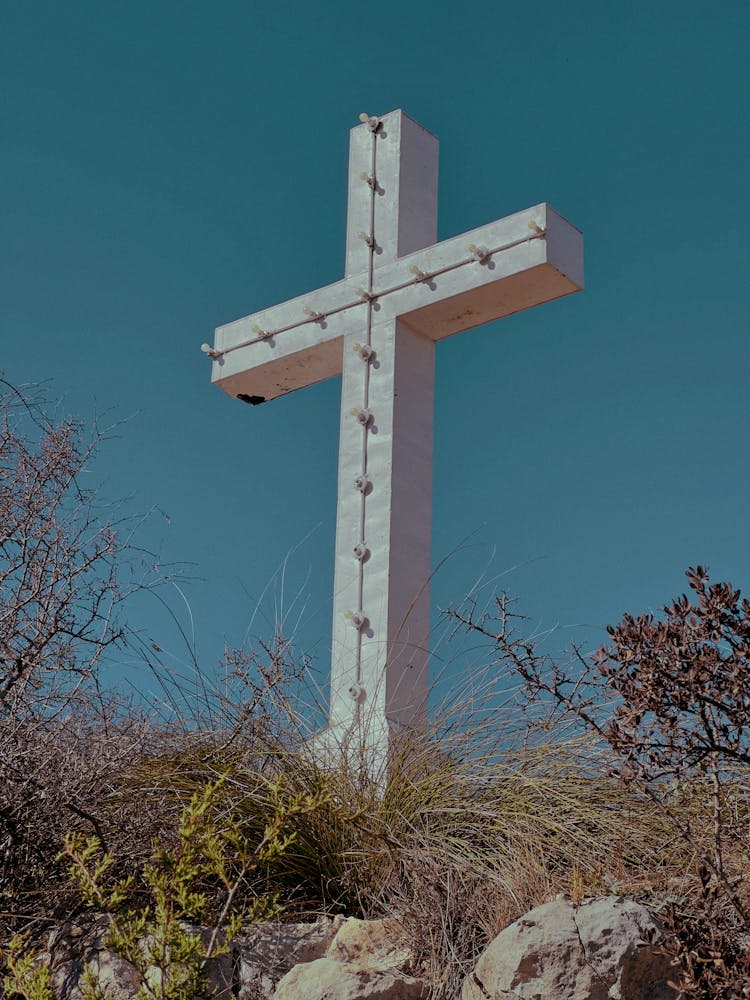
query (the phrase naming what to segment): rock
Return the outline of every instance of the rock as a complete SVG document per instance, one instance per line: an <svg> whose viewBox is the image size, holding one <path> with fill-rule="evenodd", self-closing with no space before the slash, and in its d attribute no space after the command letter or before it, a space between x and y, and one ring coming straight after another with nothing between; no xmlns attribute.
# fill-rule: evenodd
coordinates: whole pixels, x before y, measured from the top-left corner
<svg viewBox="0 0 750 1000"><path fill-rule="evenodd" d="M135 966L108 948L107 941L111 920L107 914L98 914L84 924L64 924L51 941L48 956L54 1000L84 1000L84 977L88 971L108 1000L133 1000L141 985L141 977ZM208 995L218 1000L228 1000L232 995L232 956L230 952L211 959L208 964ZM188 930L201 936L205 947L209 946L211 931L205 928L186 926ZM151 987L159 982L160 972L152 967L146 974ZM138 946L145 949L146 943L141 941Z"/></svg>
<svg viewBox="0 0 750 1000"><path fill-rule="evenodd" d="M659 934L658 925L647 909L634 901L617 897L586 900L576 907L566 900L555 900L536 908L502 931L489 946L463 985L461 1000L634 1000L672 1000L677 994L666 982L674 975L668 958L659 954L655 946L646 943L649 934Z"/></svg>
<svg viewBox="0 0 750 1000"><path fill-rule="evenodd" d="M231 945L227 950L208 960L206 968L207 990L206 997L212 1000L232 1000L233 978L233 950ZM214 930L199 925L183 924L183 928L192 935L199 936L206 952L211 945ZM147 971L146 976L151 986L160 984L161 976L159 970L152 968ZM225 935L220 931L214 946L214 950L226 943ZM145 942L141 941L139 946L144 947Z"/></svg>
<svg viewBox="0 0 750 1000"><path fill-rule="evenodd" d="M347 918L342 924L326 953L326 957L355 966L359 969L391 969L410 972L413 961L413 952L405 932L399 921L393 918L386 918L374 920L363 920L355 918Z"/></svg>
<svg viewBox="0 0 750 1000"><path fill-rule="evenodd" d="M140 984L139 974L133 965L110 951L105 945L111 922L107 915L99 914L88 923L74 923L63 925L55 934L49 948L50 984L56 1000L83 1000L82 982L87 966L95 976L109 1000L129 1000L134 997Z"/></svg>
<svg viewBox="0 0 750 1000"><path fill-rule="evenodd" d="M281 979L274 995L274 1000L352 1000L421 1000L427 996L427 989L424 983L397 970L362 968L342 963L332 958L322 958L309 963L297 965Z"/></svg>
<svg viewBox="0 0 750 1000"><path fill-rule="evenodd" d="M270 1000L278 981L297 964L310 962L323 957L343 922L343 916L332 919L324 917L313 923L269 923L256 925L235 939L234 943L239 1000Z"/></svg>
<svg viewBox="0 0 750 1000"><path fill-rule="evenodd" d="M417 1000L428 994L424 983L408 974L413 961L413 955L404 931L399 922L390 918L368 921L350 918L339 924L323 958L294 966L280 981L273 996L275 1000L404 1000Z"/></svg>

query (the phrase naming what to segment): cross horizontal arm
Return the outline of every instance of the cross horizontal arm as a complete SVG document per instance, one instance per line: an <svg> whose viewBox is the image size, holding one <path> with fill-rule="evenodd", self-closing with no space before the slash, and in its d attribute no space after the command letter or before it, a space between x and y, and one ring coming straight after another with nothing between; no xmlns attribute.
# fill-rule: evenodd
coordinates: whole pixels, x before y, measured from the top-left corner
<svg viewBox="0 0 750 1000"><path fill-rule="evenodd" d="M583 249L581 233L544 203L377 267L372 294L375 323L397 318L411 329L434 341L580 290L583 286ZM365 326L368 275L363 273L220 327L216 331L212 380L230 395L258 403L342 373L342 336Z"/></svg>
<svg viewBox="0 0 750 1000"><path fill-rule="evenodd" d="M353 322L364 323L366 304L357 289L363 280L361 276L338 282L216 328L212 381L231 396L260 402L341 374L342 368L341 338Z"/></svg>
<svg viewBox="0 0 750 1000"><path fill-rule="evenodd" d="M384 266L377 273L377 289L392 289L378 300L382 318L397 318L411 329L435 341L580 290L583 286L583 235L546 204L541 204L416 252Z"/></svg>

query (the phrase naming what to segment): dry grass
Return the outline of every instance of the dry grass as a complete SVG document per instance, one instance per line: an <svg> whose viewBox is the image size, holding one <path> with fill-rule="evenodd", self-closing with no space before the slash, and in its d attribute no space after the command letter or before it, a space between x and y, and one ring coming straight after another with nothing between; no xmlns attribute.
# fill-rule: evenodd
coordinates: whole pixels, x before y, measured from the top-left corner
<svg viewBox="0 0 750 1000"><path fill-rule="evenodd" d="M184 736L179 751L142 758L117 789L118 811L147 800L168 827L187 798L209 780L226 775L217 809L241 824L248 839L258 841L279 803L278 784L281 780L282 799L328 791L319 808L291 819L294 842L277 865L268 867L248 891L281 892L292 918L335 912L369 916L398 914L416 942L419 960L433 984L434 998L450 997L483 948L503 927L531 908L560 894L621 892L645 897L666 892L691 869L691 860L653 805L611 776L611 762L592 738L561 730L547 732L520 716L514 705L486 696L480 703L454 700L454 710L420 736L402 735L394 744L386 771L375 775L364 772L352 747L343 750L334 768L323 767L309 751L294 715L282 727L275 712L273 734L262 724L262 715L228 746L229 717L221 727Z"/></svg>

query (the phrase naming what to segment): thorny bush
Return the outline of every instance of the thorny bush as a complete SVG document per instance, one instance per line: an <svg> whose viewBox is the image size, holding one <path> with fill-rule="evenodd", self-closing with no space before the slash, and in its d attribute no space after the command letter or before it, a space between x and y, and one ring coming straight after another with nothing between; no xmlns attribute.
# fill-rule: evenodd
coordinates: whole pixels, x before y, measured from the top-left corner
<svg viewBox="0 0 750 1000"><path fill-rule="evenodd" d="M538 651L533 640L519 636L508 596L498 597L494 615L477 615L474 609L452 613L466 628L490 638L501 658L522 678L530 704L551 703L553 713L561 710L580 721L612 750L619 780L649 797L696 858L694 878L682 898L669 900L663 915L671 933L672 951L681 964L680 997L750 997L750 966L736 956L746 953L750 932L750 919L747 859L750 854L749 818L750 710L750 605L730 583L710 583L707 570L700 566L686 571L693 599L683 595L664 607L658 620L653 614L626 615L618 625L607 628L611 641L588 658L575 648L575 669Z"/></svg>
<svg viewBox="0 0 750 1000"><path fill-rule="evenodd" d="M96 494L83 486L89 464L105 432L95 427L88 433L81 422L67 417L53 423L36 400L0 379L0 663L0 713L27 714L46 717L63 706L79 684L93 675L105 649L126 643L126 633L116 614L133 591L151 587L160 579L157 569L142 560L142 552L131 545L132 522L126 518L112 520L97 504ZM129 570L127 587L122 586L125 565Z"/></svg>

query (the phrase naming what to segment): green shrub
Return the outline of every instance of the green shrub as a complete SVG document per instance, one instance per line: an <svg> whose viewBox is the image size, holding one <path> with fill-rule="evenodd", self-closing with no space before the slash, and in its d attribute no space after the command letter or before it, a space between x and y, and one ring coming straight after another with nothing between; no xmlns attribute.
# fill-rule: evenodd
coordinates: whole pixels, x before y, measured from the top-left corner
<svg viewBox="0 0 750 1000"><path fill-rule="evenodd" d="M300 816L322 807L326 794L285 796L281 779L268 785L267 794L272 806L260 840L250 842L236 823L227 821L219 829L215 808L226 780L222 777L194 793L180 816L176 846L171 849L158 845L141 871L137 895L146 898L134 907L135 876L113 880L114 857L101 851L99 838L72 833L65 840L64 856L68 859L70 873L88 909L109 915L111 921L106 940L107 946L136 969L140 982L136 1000L189 1000L209 993L208 962L227 951L232 938L248 923L277 918L283 909L278 894L240 893L249 875L263 865L280 864L297 837L290 824ZM21 937L14 937L10 946L6 987L7 994L33 1000L50 1000L50 970L40 963ZM81 987L88 1000L106 1000L93 970L88 967ZM199 933L195 926L209 923L208 933Z"/></svg>

